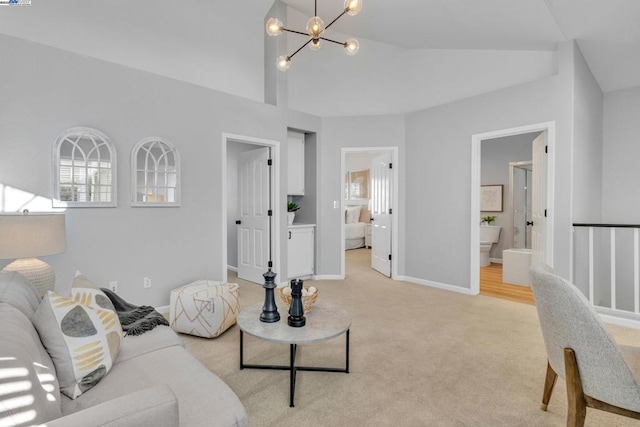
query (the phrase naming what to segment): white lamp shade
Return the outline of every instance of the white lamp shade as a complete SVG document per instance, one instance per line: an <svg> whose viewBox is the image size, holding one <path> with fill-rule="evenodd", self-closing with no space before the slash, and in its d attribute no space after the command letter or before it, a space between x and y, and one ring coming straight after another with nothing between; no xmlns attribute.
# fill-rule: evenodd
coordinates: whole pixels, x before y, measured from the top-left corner
<svg viewBox="0 0 640 427"><path fill-rule="evenodd" d="M0 218L0 259L8 259L29 258L63 253L66 249L66 239L65 218L63 214L2 214Z"/></svg>

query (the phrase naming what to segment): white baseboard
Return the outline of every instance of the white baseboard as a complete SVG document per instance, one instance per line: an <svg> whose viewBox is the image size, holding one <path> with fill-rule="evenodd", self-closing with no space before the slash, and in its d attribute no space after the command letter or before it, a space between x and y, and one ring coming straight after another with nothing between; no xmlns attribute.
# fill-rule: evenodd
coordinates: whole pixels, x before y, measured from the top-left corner
<svg viewBox="0 0 640 427"><path fill-rule="evenodd" d="M491 263L495 263L502 264L503 262L504 261L500 258L489 258L489 260Z"/></svg>
<svg viewBox="0 0 640 427"><path fill-rule="evenodd" d="M238 271L237 267L232 266L228 265L227 264L227 269L233 271L233 272L237 272Z"/></svg>
<svg viewBox="0 0 640 427"><path fill-rule="evenodd" d="M451 291L468 295L475 295L471 289L461 287L443 283L421 279L416 278L408 276L397 276L396 279L408 282L427 286L445 290Z"/></svg>
<svg viewBox="0 0 640 427"><path fill-rule="evenodd" d="M613 310L609 308L595 306L596 311L600 314L601 319L606 323L637 329L640 329L640 315L633 313L623 312L622 314L620 310Z"/></svg>
<svg viewBox="0 0 640 427"><path fill-rule="evenodd" d="M312 278L312 280L344 280L345 278L345 276L339 275L313 275Z"/></svg>
<svg viewBox="0 0 640 427"><path fill-rule="evenodd" d="M169 315L170 309L169 305L167 305L163 306L155 307L156 311L163 315Z"/></svg>

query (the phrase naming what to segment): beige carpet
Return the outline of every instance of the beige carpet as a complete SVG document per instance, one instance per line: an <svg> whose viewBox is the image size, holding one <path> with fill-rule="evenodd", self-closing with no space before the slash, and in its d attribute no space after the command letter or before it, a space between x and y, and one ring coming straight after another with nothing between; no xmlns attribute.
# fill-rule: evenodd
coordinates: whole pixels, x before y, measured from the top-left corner
<svg viewBox="0 0 640 427"><path fill-rule="evenodd" d="M566 424L566 401L564 381L559 380L546 413L539 409L547 360L534 306L482 296L473 297L414 284L393 281L372 270L368 264L369 249L347 251L347 280L314 282L320 292L319 298L341 305L352 315L350 373L298 372L295 409L288 406L288 371L239 370L239 332L237 324L217 339L209 340L182 335L187 348L212 371L222 378L236 393L245 406L252 426L561 426ZM328 342L299 348L298 358L302 363L341 367L344 362L344 336ZM288 363L288 346L267 343L245 335L245 363ZM586 426L609 426L640 425L639 422L588 408ZM240 281L242 305L261 303L264 297L263 289L258 285ZM612 327L614 334L627 344L640 345L640 331ZM286 316L286 309L280 308L280 316Z"/></svg>

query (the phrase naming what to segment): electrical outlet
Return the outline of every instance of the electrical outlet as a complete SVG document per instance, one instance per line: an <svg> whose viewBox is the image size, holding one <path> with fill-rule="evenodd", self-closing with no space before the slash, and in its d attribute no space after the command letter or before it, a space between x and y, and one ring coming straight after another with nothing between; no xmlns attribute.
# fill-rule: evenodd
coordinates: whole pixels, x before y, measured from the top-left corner
<svg viewBox="0 0 640 427"><path fill-rule="evenodd" d="M144 288L150 288L151 286L151 278L149 277L145 277L143 283Z"/></svg>
<svg viewBox="0 0 640 427"><path fill-rule="evenodd" d="M112 292L117 293L118 291L118 282L116 281L110 281L109 284L109 288Z"/></svg>

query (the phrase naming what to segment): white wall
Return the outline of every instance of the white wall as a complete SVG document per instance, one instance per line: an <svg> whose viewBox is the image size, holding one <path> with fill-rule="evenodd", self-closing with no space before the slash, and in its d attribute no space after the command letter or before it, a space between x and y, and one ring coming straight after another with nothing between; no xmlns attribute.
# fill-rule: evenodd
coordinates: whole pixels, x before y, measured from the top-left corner
<svg viewBox="0 0 640 427"><path fill-rule="evenodd" d="M575 75L572 104L574 118L573 169L573 210L572 215L574 223L600 223L603 217L603 94L599 86L579 49L575 49L574 64ZM574 231L574 253L573 282L588 295L588 252L587 229L577 227ZM595 273L602 279L610 277L609 270L601 268L608 263L608 253L598 251L596 256L603 255L602 261L595 268ZM596 245L607 244L601 238L600 232L596 232ZM620 251L621 258L630 251ZM610 293L603 289L603 293L609 299ZM621 284L625 279L621 275Z"/></svg>
<svg viewBox="0 0 640 427"><path fill-rule="evenodd" d="M640 146L638 142L640 133L640 87L631 89L612 92L604 94L604 119L603 123L604 141L603 147L602 212L603 221L614 223L625 223L640 224L640 170L637 163L640 158Z"/></svg>
<svg viewBox="0 0 640 427"><path fill-rule="evenodd" d="M640 224L640 169L637 162L640 157L640 145L637 140L640 133L640 87L604 93L603 112L602 178L602 222L616 224ZM633 240L631 231L618 229L616 233L617 281L618 294L617 303L622 308L633 309L633 294L630 286L633 282ZM603 289L596 293L596 301L606 306L610 303L609 283L610 271L609 251L610 243L610 229L595 232L597 268L595 273L598 279L596 289ZM586 230L576 229L576 236L580 236L582 244L586 244ZM578 264L576 264L576 276L583 284L586 280L586 274L579 275ZM586 254L581 254L582 265L586 264Z"/></svg>
<svg viewBox="0 0 640 427"><path fill-rule="evenodd" d="M341 175L340 167L341 161L341 147L399 147L399 184L399 218L400 230L398 230L399 250L399 274L403 274L403 251L405 235L404 227L405 195L405 178L407 171L405 167L405 144L404 117L400 115L387 116L323 118L323 134L320 155L320 168L319 179L322 183L319 195L319 224L324 231L317 234L319 249L318 263L326 274L339 275L341 267L341 224L344 220L344 213L339 209L332 208L335 200L339 205L344 193L344 179Z"/></svg>
<svg viewBox="0 0 640 427"><path fill-rule="evenodd" d="M509 195L509 162L532 161L532 141L540 133L516 135L481 141L481 185L503 185L503 212L479 212L478 219L479 224L481 216L492 215L496 216L496 221L493 225L502 226L499 242L492 247L489 258L502 259L502 251L513 247L513 212Z"/></svg>
<svg viewBox="0 0 640 427"><path fill-rule="evenodd" d="M550 121L556 122L555 171L555 212L550 212L555 221L554 266L568 277L569 269L571 229L570 224L571 195L570 178L572 117L570 108L572 77L572 57L573 43L560 45L560 73L556 76L406 115L406 130L407 168L411 173L407 180L406 197L412 202L406 216L406 228L411 231L406 235L406 275L412 277L470 289L470 193L478 189L471 189L471 135ZM435 242L425 246L425 241Z"/></svg>
<svg viewBox="0 0 640 427"><path fill-rule="evenodd" d="M282 109L137 70L5 36L0 36L0 55L3 59L2 100L0 104L0 185L14 187L39 196L49 197L51 193L51 146L57 134L67 128L80 125L94 127L106 133L114 144L118 155L118 207L73 209L66 210L67 234L67 253L46 258L55 267L60 289L68 287L76 269L80 269L97 283L103 285L112 280L119 280L120 295L136 304L164 305L168 303L170 289L197 279L221 279L222 273L222 205L222 132L283 141L282 161L286 163L286 126L318 131L321 124L319 118ZM182 158L182 206L178 208L130 208L130 151L136 141L151 134L164 137L176 144ZM281 256L282 277L286 277L286 245L283 245ZM280 217L280 238L285 242L286 214ZM142 280L146 276L152 277L152 289L143 289ZM286 189L283 184L279 197L279 205L285 206ZM286 184L286 168L282 168L280 180Z"/></svg>
<svg viewBox="0 0 640 427"><path fill-rule="evenodd" d="M263 62L264 52L264 17L271 3L262 1L177 2L168 0L137 0L133 2L122 0L103 1L99 0L58 0L54 1L34 1L29 7L4 8L0 17L0 32L110 62L177 79L259 101L264 100Z"/></svg>
<svg viewBox="0 0 640 427"><path fill-rule="evenodd" d="M574 117L573 170L574 175L573 186L573 222L599 222L602 217L603 153L603 94L599 86L579 49L576 49L574 57L575 73L573 101Z"/></svg>

